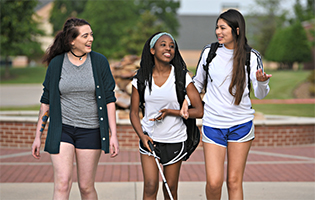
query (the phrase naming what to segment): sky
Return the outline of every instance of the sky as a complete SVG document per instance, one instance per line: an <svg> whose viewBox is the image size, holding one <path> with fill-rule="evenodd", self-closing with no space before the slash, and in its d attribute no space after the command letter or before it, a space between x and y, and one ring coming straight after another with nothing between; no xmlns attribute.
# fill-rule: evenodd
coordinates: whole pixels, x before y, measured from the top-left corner
<svg viewBox="0 0 315 200"><path fill-rule="evenodd" d="M240 12L244 15L245 15L250 11L252 11L255 6L255 0L180 0L181 4L181 6L178 11L178 14L185 15L217 15L221 13L222 9L224 6L229 7L234 7L234 5L237 5ZM281 8L289 10L292 10L293 5L294 5L296 0L282 0L281 7ZM301 4L305 4L306 0L300 0Z"/></svg>

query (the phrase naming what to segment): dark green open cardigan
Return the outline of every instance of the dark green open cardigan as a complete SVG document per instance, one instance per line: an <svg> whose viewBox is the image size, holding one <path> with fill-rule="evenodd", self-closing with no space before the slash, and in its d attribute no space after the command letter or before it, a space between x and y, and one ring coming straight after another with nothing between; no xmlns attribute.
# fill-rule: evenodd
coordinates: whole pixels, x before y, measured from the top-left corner
<svg viewBox="0 0 315 200"><path fill-rule="evenodd" d="M43 93L40 102L45 104L49 104L49 108L50 116L49 126L44 150L51 154L58 154L59 152L61 135L62 129L62 123L61 110L60 97L59 84L64 56L64 54L61 54L52 59L48 67L43 85ZM107 104L116 101L115 94L114 95L115 82L110 69L109 64L105 56L101 54L92 51L90 54L91 58L93 72L95 84L96 98L98 109L98 114L100 126L101 139L101 143L102 149L105 153L109 153L109 127L107 111Z"/></svg>

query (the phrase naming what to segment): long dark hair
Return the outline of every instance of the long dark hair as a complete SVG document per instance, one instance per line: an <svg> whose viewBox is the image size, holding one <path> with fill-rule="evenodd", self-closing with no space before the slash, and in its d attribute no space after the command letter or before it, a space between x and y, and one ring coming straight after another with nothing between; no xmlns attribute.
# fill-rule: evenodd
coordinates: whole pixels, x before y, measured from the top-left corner
<svg viewBox="0 0 315 200"><path fill-rule="evenodd" d="M53 44L47 49L43 59L43 63L47 63L48 66L50 62L56 55L62 54L71 50L71 43L79 34L79 32L77 28L79 26L87 25L91 26L88 22L83 19L73 18L69 18L65 23L63 27L63 30L59 31L55 37Z"/></svg>
<svg viewBox="0 0 315 200"><path fill-rule="evenodd" d="M243 93L245 89L246 85L246 74L245 70L246 54L246 48L249 48L249 45L247 43L246 33L245 22L244 18L241 13L234 9L230 9L225 12L221 14L216 21L216 25L219 19L223 19L231 28L234 41L234 51L233 62L232 79L229 88L229 92L235 99L234 104L239 105L241 101ZM232 91L235 86L235 92ZM239 29L238 34L237 33L237 28Z"/></svg>
<svg viewBox="0 0 315 200"><path fill-rule="evenodd" d="M152 88L152 71L155 64L154 61L154 55L151 54L150 49L150 43L152 39L155 35L159 34L161 32L156 32L158 33L153 34L146 42L143 48L142 54L141 57L140 67L138 70L136 77L140 76L144 77L144 81L149 83L149 89L151 92ZM174 57L171 61L170 64L174 65L175 71L175 76L178 78L183 69L187 71L187 67L179 51L178 45L176 41L177 40L174 40L175 44L175 53Z"/></svg>

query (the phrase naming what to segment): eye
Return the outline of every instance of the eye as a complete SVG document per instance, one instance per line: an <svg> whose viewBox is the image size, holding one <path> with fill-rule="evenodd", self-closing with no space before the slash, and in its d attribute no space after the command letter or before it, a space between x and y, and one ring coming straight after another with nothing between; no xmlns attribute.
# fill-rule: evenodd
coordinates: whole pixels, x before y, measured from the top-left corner
<svg viewBox="0 0 315 200"><path fill-rule="evenodd" d="M175 45L170 45L170 48L175 48Z"/></svg>
<svg viewBox="0 0 315 200"><path fill-rule="evenodd" d="M166 46L165 43L162 43L161 46Z"/></svg>

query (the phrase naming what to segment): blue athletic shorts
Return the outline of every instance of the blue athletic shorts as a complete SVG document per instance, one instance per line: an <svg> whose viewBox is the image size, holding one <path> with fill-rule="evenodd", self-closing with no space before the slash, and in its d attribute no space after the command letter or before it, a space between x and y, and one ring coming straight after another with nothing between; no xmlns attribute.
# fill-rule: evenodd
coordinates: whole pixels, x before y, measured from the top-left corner
<svg viewBox="0 0 315 200"><path fill-rule="evenodd" d="M68 143L73 144L75 148L82 149L101 149L101 141L100 130L99 128L91 129L74 127L69 125L63 124L62 125L62 129L61 142L64 142Z"/></svg>
<svg viewBox="0 0 315 200"><path fill-rule="evenodd" d="M221 146L226 147L228 142L244 142L252 140L255 138L254 131L254 126L253 121L249 121L249 122L231 127L229 128L224 128L222 129L218 128L214 128L206 126L203 126L202 131L202 141L208 143L216 144Z"/></svg>

